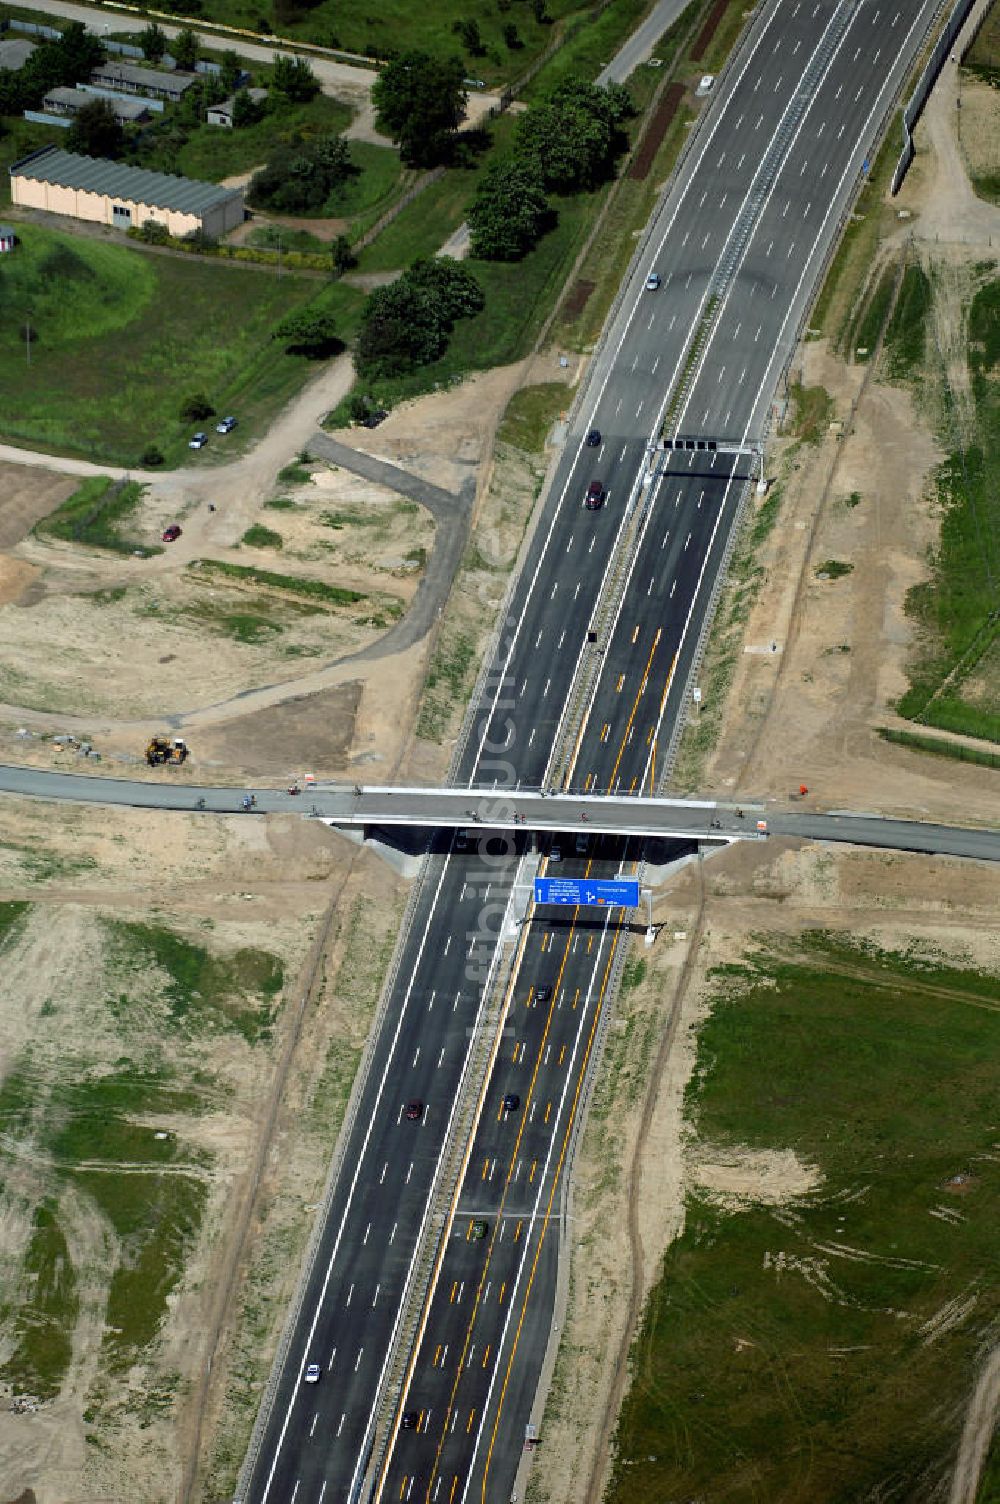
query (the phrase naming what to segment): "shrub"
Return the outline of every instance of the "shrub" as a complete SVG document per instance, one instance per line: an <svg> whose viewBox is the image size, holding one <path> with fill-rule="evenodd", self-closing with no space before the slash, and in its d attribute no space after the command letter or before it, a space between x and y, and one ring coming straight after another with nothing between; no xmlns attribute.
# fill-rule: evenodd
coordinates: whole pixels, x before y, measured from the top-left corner
<svg viewBox="0 0 1000 1504"><path fill-rule="evenodd" d="M202 393L195 393L186 397L180 409L180 418L186 422L198 422L209 418L215 415L216 410L207 397Z"/></svg>

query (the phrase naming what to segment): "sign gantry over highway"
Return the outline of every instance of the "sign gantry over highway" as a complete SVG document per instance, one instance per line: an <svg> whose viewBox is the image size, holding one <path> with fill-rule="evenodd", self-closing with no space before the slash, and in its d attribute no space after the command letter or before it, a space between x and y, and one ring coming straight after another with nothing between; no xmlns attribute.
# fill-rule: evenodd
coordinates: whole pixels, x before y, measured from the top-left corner
<svg viewBox="0 0 1000 1504"><path fill-rule="evenodd" d="M534 896L536 904L547 904L602 907L612 906L634 908L639 906L639 879L604 880L596 879L575 879L539 877L534 879Z"/></svg>

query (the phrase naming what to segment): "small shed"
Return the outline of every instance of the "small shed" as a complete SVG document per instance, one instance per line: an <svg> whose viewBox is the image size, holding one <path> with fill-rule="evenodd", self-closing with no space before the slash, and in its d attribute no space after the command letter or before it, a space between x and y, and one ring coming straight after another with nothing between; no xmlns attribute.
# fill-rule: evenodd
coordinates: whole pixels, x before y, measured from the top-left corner
<svg viewBox="0 0 1000 1504"><path fill-rule="evenodd" d="M0 224L0 253L8 253L14 251L16 240L16 235L14 229L9 226Z"/></svg>
<svg viewBox="0 0 1000 1504"><path fill-rule="evenodd" d="M233 113L236 95L232 95L217 105L209 107L207 111L207 123L225 128L233 129L234 124ZM268 93L267 89L254 87L246 91L253 102L258 104L267 99Z"/></svg>

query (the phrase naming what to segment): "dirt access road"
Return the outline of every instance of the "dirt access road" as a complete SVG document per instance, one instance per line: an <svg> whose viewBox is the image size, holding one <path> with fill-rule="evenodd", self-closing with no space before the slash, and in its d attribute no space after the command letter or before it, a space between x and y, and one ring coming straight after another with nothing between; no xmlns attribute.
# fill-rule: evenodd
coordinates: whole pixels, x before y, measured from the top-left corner
<svg viewBox="0 0 1000 1504"><path fill-rule="evenodd" d="M353 65L313 51L304 51L280 40L255 42L239 34L193 28L201 47L217 51L230 49L251 62L272 64L276 53L305 56L325 92L354 104L362 113L363 125L356 135L356 139L373 139L368 132L370 117L364 111L376 73L374 68ZM81 22L99 37L114 32L139 32L148 24L145 16L131 16L118 10L96 8L73 3L69 0L28 0L27 9ZM476 124L493 108L499 106L499 96L485 91L471 90L465 124L467 128ZM185 27L160 20L159 24L168 38L173 38ZM383 138L375 137L380 145Z"/></svg>

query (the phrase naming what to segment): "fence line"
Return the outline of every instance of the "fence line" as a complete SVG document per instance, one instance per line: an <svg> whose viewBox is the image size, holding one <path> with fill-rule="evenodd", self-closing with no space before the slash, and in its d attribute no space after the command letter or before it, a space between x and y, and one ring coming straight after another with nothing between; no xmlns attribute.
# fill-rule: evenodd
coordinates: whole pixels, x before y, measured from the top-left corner
<svg viewBox="0 0 1000 1504"><path fill-rule="evenodd" d="M949 19L934 47L911 97L902 112L903 148L893 175L890 191L893 196L897 194L915 155L912 133L936 79L973 7L975 0L958 0Z"/></svg>

